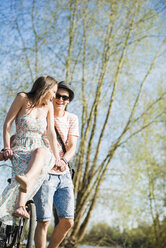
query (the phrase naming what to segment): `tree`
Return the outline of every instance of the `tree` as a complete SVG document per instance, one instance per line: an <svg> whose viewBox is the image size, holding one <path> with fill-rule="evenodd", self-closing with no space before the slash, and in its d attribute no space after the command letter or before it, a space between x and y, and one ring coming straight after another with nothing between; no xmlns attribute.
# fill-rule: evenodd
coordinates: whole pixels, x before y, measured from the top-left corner
<svg viewBox="0 0 166 248"><path fill-rule="evenodd" d="M165 246L164 226L163 221L165 214L165 189L166 185L165 170L166 170L165 163L165 138L163 134L165 133L165 113L161 117L136 136L130 139L130 140L126 146L121 152L120 156L124 162L123 166L118 168L119 169L118 173L121 174L120 191L117 191L118 187L111 188L111 194L107 193L107 204L111 204L108 199L112 198L114 202L111 206L111 211L116 211L119 220L113 219L113 223L118 222L123 224L122 226L126 229L130 228L131 229L139 225L144 233L144 227L149 226L149 231L151 234L148 239L152 243L154 247L164 248ZM144 126L150 118L151 121L155 113L161 113L164 108L165 101L163 101L149 109L148 113L143 118ZM128 151L124 151L126 147ZM147 247L151 247L150 243ZM130 227L128 224L130 221Z"/></svg>
<svg viewBox="0 0 166 248"><path fill-rule="evenodd" d="M102 1L94 0L47 1L43 0L39 2L34 0L30 2L21 1L21 3L11 1L11 9L5 11L6 15L3 19L3 25L7 27L7 31L12 30L13 35L8 42L10 49L7 59L11 58L13 52L15 56L12 62L12 70L8 73L9 79L13 77L18 80L18 86L14 85L14 90L23 88L22 81L33 81L35 77L46 71L52 75L52 70L62 80L61 72L65 73L66 81L76 89L76 100L71 107L78 113L80 120L80 142L78 151L73 161L76 171L74 181L76 201L75 224L70 233L70 239L66 239L63 245L67 247L77 247L83 238L94 208L103 181L116 153L133 137L139 134L163 115L163 110L160 114L156 113L144 124L143 119L150 109L163 101L165 94L163 88L160 94L155 91L153 97L148 98L150 86L156 87L158 77L154 71L157 65L159 71L160 64L163 60L165 44L164 33L163 13L164 9L159 1L157 5L144 1L106 0ZM5 44L1 50L1 57L8 48ZM9 93L8 86L5 82L3 90ZM7 69L3 63L4 73ZM151 84L151 77L155 78ZM26 74L19 74L20 71ZM9 88L13 87L10 83ZM146 97L147 101L143 102Z"/></svg>

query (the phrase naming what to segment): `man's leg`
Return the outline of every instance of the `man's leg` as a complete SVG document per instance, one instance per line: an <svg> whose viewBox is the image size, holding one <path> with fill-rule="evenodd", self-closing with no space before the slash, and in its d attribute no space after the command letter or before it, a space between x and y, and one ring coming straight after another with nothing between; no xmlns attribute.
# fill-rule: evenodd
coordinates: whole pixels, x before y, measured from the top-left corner
<svg viewBox="0 0 166 248"><path fill-rule="evenodd" d="M35 239L35 248L46 248L47 236L47 232L49 224L49 221L45 222L42 222L38 221L37 224L37 228L36 226L34 241Z"/></svg>
<svg viewBox="0 0 166 248"><path fill-rule="evenodd" d="M56 208L57 214L59 218L59 222L55 228L54 228L48 248L57 248L59 244L63 241L66 235L73 225L74 223L74 201L73 184L71 179L70 172L66 172L68 173L59 176L60 180L60 183L55 193L54 194L54 204Z"/></svg>
<svg viewBox="0 0 166 248"><path fill-rule="evenodd" d="M70 230L74 223L73 219L61 218L60 217L58 225L55 227L50 240L50 244L49 244L48 248L57 248L59 244L63 241L69 230ZM38 248L37 246L36 248ZM42 246L41 248L43 248Z"/></svg>
<svg viewBox="0 0 166 248"><path fill-rule="evenodd" d="M36 206L37 222L37 226L35 232L35 248L46 248L46 243L47 231L50 219L51 219L52 213L53 199L54 191L56 190L56 186L59 182L57 175L56 177L55 175L52 181L52 175L48 175L39 190L34 197L34 201Z"/></svg>

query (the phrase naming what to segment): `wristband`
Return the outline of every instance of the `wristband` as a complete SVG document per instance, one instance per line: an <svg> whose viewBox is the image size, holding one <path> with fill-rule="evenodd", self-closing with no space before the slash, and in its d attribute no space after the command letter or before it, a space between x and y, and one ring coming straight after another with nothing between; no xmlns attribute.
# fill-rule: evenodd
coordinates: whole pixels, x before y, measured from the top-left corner
<svg viewBox="0 0 166 248"><path fill-rule="evenodd" d="M67 164L68 164L68 160L64 157L61 159Z"/></svg>

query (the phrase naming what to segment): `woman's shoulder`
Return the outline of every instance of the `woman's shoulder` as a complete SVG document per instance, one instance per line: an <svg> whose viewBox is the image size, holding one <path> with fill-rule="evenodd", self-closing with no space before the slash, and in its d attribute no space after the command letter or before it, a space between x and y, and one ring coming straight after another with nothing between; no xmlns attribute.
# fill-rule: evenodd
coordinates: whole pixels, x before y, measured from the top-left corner
<svg viewBox="0 0 166 248"><path fill-rule="evenodd" d="M18 98L20 98L20 100L27 100L28 98L27 94L23 92L19 92L17 95Z"/></svg>
<svg viewBox="0 0 166 248"><path fill-rule="evenodd" d="M27 93L21 92L19 93L17 93L17 95L15 99L15 102L18 102L23 104L27 102L28 98L26 94Z"/></svg>

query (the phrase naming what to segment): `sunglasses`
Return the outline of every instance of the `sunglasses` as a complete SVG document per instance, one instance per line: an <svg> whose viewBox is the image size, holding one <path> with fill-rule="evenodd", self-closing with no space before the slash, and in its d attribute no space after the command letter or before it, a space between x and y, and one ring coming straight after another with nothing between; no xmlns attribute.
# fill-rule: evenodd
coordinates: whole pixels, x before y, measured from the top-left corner
<svg viewBox="0 0 166 248"><path fill-rule="evenodd" d="M56 99L58 99L62 98L63 101L65 101L69 100L69 97L65 95L61 95L57 93L56 95Z"/></svg>

